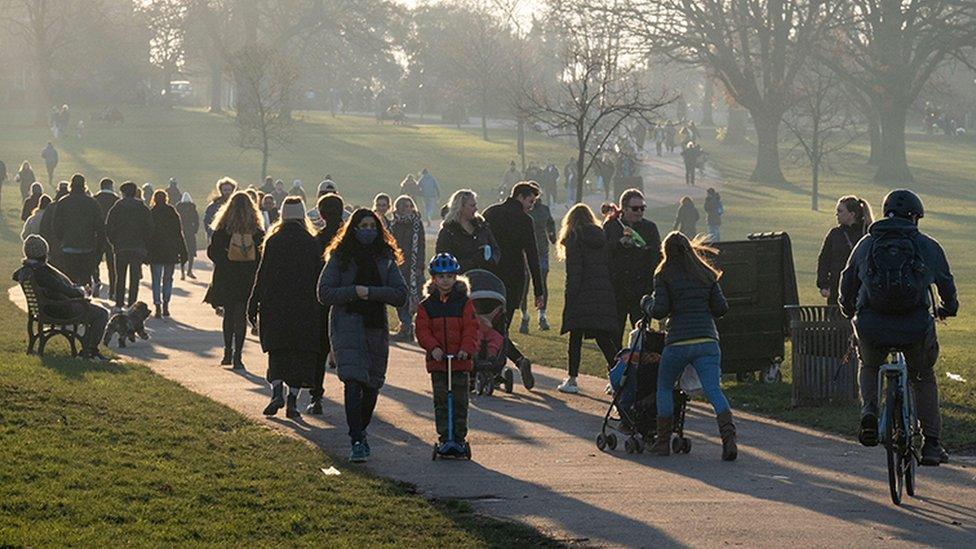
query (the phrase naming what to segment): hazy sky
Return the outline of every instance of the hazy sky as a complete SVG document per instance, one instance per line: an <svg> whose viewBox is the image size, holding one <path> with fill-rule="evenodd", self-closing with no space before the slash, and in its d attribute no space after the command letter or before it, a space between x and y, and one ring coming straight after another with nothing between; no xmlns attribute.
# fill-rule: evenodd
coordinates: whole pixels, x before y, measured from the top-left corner
<svg viewBox="0 0 976 549"><path fill-rule="evenodd" d="M541 9L544 4L544 0L477 0L483 3L490 6L500 5L505 6L515 5L517 14L522 20L526 21L530 20L532 13L537 10ZM450 3L455 0L393 0L404 5L410 7L426 3L432 4L441 3Z"/></svg>

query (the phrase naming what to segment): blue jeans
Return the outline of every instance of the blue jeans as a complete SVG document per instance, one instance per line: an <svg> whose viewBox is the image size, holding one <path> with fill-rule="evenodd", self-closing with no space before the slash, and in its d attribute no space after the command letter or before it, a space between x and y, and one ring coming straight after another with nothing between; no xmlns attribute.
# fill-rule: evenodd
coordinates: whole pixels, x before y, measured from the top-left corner
<svg viewBox="0 0 976 549"><path fill-rule="evenodd" d="M664 348L659 366L657 386L657 413L659 418L672 417L674 404L672 392L676 382L688 364L692 365L697 372L705 395L714 408L716 415L730 410L730 406L720 387L720 372L721 353L718 341L700 343L687 345L669 345Z"/></svg>
<svg viewBox="0 0 976 549"><path fill-rule="evenodd" d="M175 270L175 264L151 264L150 267L152 286L153 301L154 305L159 305L163 303L169 303L172 295L174 270Z"/></svg>

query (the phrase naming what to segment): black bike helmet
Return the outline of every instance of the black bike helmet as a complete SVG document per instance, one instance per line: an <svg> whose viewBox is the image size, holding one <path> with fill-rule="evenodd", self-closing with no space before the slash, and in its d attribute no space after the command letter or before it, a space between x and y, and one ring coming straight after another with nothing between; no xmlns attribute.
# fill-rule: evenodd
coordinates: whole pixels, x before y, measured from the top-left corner
<svg viewBox="0 0 976 549"><path fill-rule="evenodd" d="M888 193L883 202L883 215L886 217L894 216L909 219L919 219L924 217L924 207L922 202L918 195L911 190L903 189L898 189Z"/></svg>

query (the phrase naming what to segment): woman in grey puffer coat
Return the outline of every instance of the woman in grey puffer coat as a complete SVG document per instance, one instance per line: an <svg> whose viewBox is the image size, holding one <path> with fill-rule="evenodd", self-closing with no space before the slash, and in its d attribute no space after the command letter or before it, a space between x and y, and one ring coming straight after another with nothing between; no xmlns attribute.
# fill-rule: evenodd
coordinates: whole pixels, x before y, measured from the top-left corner
<svg viewBox="0 0 976 549"><path fill-rule="evenodd" d="M658 370L657 389L657 437L649 452L656 455L668 456L673 422L673 387L688 364L695 368L704 392L715 411L722 441L722 460L731 461L737 458L736 435L730 406L720 387L721 355L719 336L714 319L723 316L729 308L718 280L722 274L702 257L702 252L710 250L689 240L685 235L675 231L669 234L662 243L663 260L655 272L653 294L644 298L641 305L646 315L656 319L668 319L666 340Z"/></svg>
<svg viewBox="0 0 976 549"><path fill-rule="evenodd" d="M380 389L384 383L389 352L389 338L386 305L402 306L407 300L407 289L398 266L402 256L394 240L373 211L359 208L349 219L327 248L328 259L318 281L318 300L322 305L331 306L329 317L329 334L339 379L343 382L346 417L352 444L351 462L365 462L370 453L365 431L371 419Z"/></svg>

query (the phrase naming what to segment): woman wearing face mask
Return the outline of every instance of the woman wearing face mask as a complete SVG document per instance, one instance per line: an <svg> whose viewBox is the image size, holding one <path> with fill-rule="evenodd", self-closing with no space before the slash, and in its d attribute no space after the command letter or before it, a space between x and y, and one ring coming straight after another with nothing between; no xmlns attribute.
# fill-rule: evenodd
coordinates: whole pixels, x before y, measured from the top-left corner
<svg viewBox="0 0 976 549"><path fill-rule="evenodd" d="M817 286L829 305L837 305L839 279L853 248L866 233L873 220L872 210L867 202L855 196L845 196L838 200L835 215L838 225L830 230L824 240L817 262Z"/></svg>
<svg viewBox="0 0 976 549"><path fill-rule="evenodd" d="M425 231L422 218L418 212L414 201L409 195L401 195L395 200L393 217L389 229L403 254L404 261L400 267L401 273L407 285L408 295L407 303L397 309L398 315L401 325L396 337L399 341L413 341L413 318L420 300L425 280L424 267L426 263L425 254Z"/></svg>
<svg viewBox="0 0 976 549"><path fill-rule="evenodd" d="M379 391L385 380L389 350L388 322L385 305L402 306L407 302L407 289L398 266L402 261L402 255L394 240L373 211L360 209L354 212L326 250L327 263L318 281L318 298L320 303L331 308L329 315L329 334L340 380L344 383L345 410L352 446L350 461L365 462L370 454L366 431L374 410Z"/></svg>

